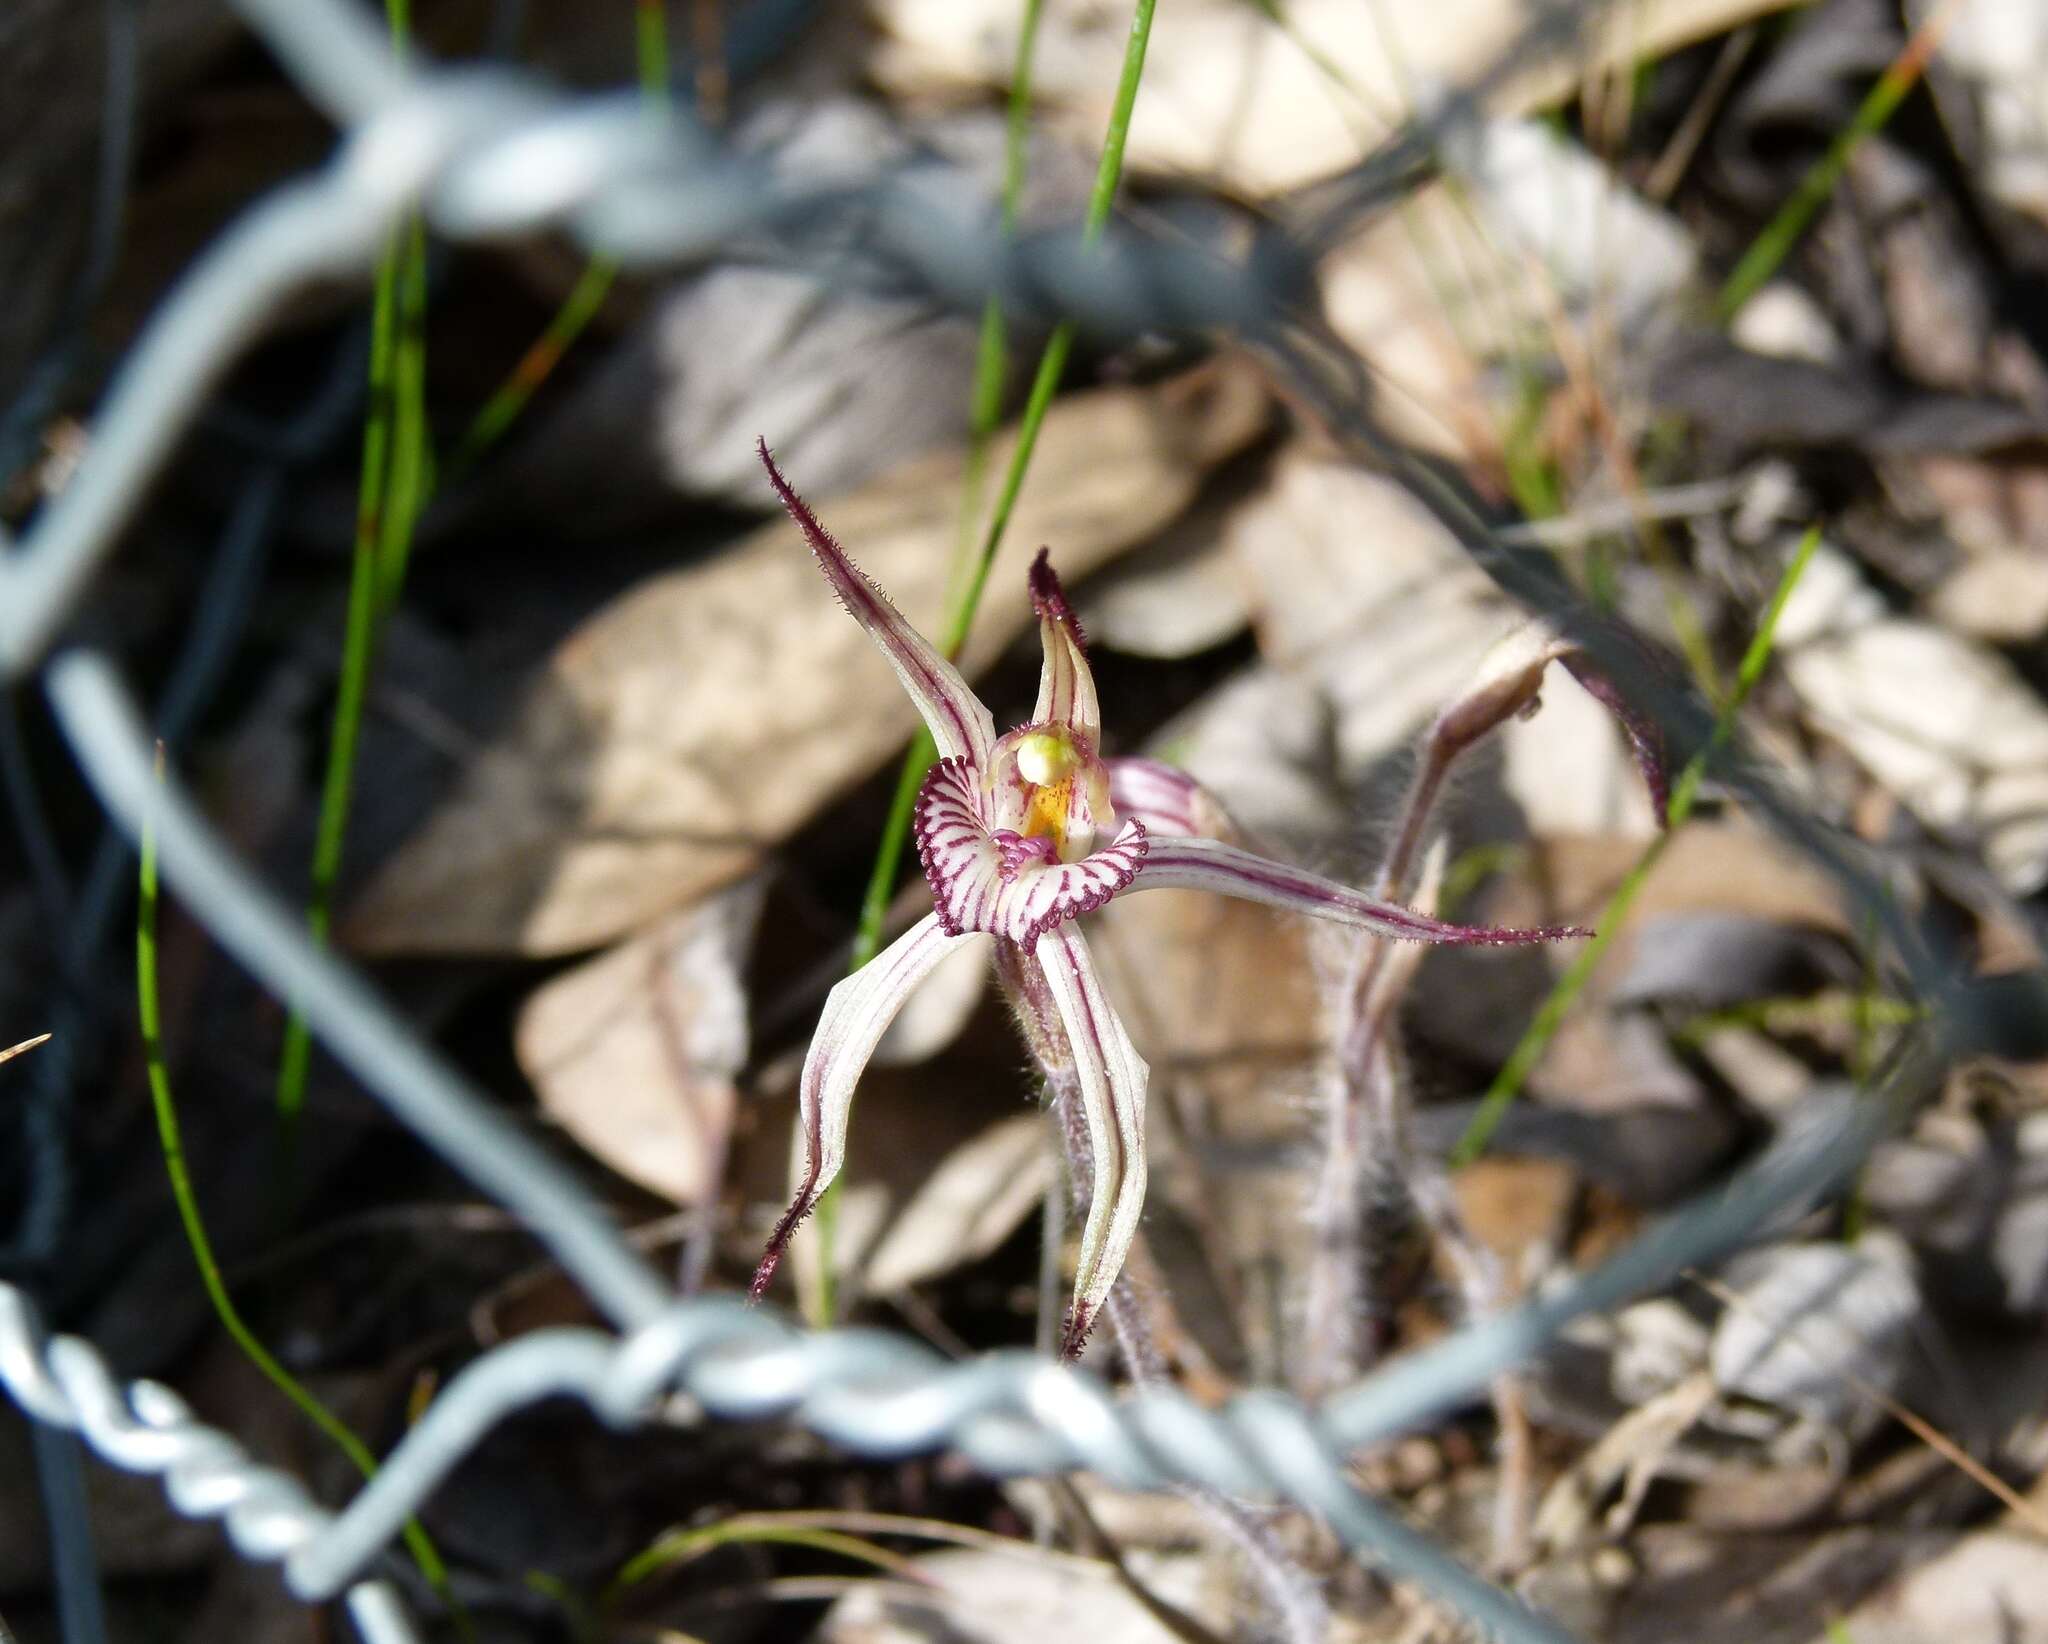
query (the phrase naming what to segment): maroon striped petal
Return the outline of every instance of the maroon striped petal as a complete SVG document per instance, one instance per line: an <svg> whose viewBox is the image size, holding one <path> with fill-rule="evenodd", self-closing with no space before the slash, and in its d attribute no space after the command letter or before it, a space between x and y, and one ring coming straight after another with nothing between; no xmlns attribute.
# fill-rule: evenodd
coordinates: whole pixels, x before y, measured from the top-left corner
<svg viewBox="0 0 2048 1644"><path fill-rule="evenodd" d="M1101 719L1092 673L1085 656L1083 631L1049 562L1049 550L1041 548L1030 570L1030 590L1034 609L1040 620L1043 660L1040 688L1032 724L1064 724L1086 732L1093 747L1099 739Z"/></svg>
<svg viewBox="0 0 2048 1644"><path fill-rule="evenodd" d="M1149 1071L1102 991L1088 949L1076 926L1066 923L1048 932L1037 944L1036 956L1070 1043L1093 1164L1093 1196L1081 1240L1074 1295L1061 1340L1065 1356L1077 1356L1128 1255L1138 1229L1148 1173L1144 1145L1144 1108Z"/></svg>
<svg viewBox="0 0 2048 1644"><path fill-rule="evenodd" d="M829 993L802 1072L799 1095L803 1161L793 1202L776 1225L750 1287L750 1295L758 1300L771 1280L792 1236L843 1164L849 1113L856 1083L888 1026L920 981L967 937L949 934L936 914L926 916L870 963L838 983Z"/></svg>
<svg viewBox="0 0 2048 1644"><path fill-rule="evenodd" d="M942 925L952 934L982 930L1028 947L1048 930L1099 906L1132 883L1149 847L1145 827L1134 819L1126 821L1110 844L1073 863L1049 862L1039 843L1008 831L993 832L985 826L975 772L962 760L947 760L933 767L920 791L913 813L914 838Z"/></svg>
<svg viewBox="0 0 2048 1644"><path fill-rule="evenodd" d="M1234 831L1228 814L1218 799L1186 772L1160 761L1136 756L1106 759L1112 808L1119 817L1136 817L1154 838L1194 836L1221 837Z"/></svg>
<svg viewBox="0 0 2048 1644"><path fill-rule="evenodd" d="M1183 837L1155 839L1130 885L1131 892L1161 887L1203 889L1370 930L1390 939L1465 945L1525 944L1588 936L1593 932L1577 927L1500 928L1464 926L1437 920L1398 905L1374 899L1340 882L1210 839Z"/></svg>
<svg viewBox="0 0 2048 1644"><path fill-rule="evenodd" d="M955 667L902 616L879 588L864 575L785 480L763 440L757 446L773 488L811 548L823 572L849 613L864 627L892 665L926 723L942 757L965 757L985 766L996 739L992 717Z"/></svg>

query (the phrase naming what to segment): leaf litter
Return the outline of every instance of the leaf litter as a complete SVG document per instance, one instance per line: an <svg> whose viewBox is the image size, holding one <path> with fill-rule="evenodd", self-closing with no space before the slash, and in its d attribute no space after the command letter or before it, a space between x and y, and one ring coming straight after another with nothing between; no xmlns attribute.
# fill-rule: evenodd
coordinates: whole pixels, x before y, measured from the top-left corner
<svg viewBox="0 0 2048 1644"><path fill-rule="evenodd" d="M1379 430L1446 465L1508 534L1715 699L1802 531L1824 531L1741 722L1743 759L1876 866L1906 920L1966 976L2021 983L2046 961L2048 371L2026 298L2046 276L2032 8L1955 0L1918 91L1851 151L1835 186L1725 329L1714 296L1933 7L1672 0L1543 34L1550 8L1474 0L1429 9L1216 1L1163 11L1130 139L1132 221L1178 233L1194 196L1311 236L1308 292L1369 373ZM787 1195L797 1068L846 947L894 756L915 721L894 683L745 476L764 433L865 570L926 627L943 608L961 523L973 316L735 259L667 287L625 284L514 441L431 516L420 593L387 678L388 802L427 818L393 851L366 848L342 938L695 1288L735 1289ZM1712 1270L1594 1321L1439 1426L1354 1460L1401 1512L1593 1639L1997 1640L2047 1626L2036 1530L1971 1468L2031 1503L2048 1455L2038 1331L2048 1297L2048 1074L2022 1033L1952 1067L1847 1190ZM1030 707L1023 565L1049 543L1127 717L1105 752L1156 756L1206 785L1202 825L1371 892L1435 722L1523 615L1407 486L1364 465L1272 362L1216 339L1085 345L1047 429L962 665L1006 723ZM1447 1164L1572 954L1434 955L1391 967L1368 1005L1377 1040L1341 1360L1363 1370L1592 1265L1776 1135L1873 1082L1927 1009L1870 918L1713 772L1480 1160ZM575 1603L665 1529L799 1507L928 1514L1014 1539L1037 1527L1091 1562L953 1549L877 1574L793 1542L721 1545L601 1620L602 1636L1183 1636L1140 1591L1216 1638L1284 1635L1286 1620L1214 1514L1177 1497L994 1488L944 1459L862 1464L793 1434L650 1430L622 1452L545 1411L506 1430L428 1519L510 1632L552 1628L515 1563L558 1564ZM1332 1073L1359 1018L1356 951L1274 911L1165 891L1091 916L1104 985L1149 1067L1153 1182L1124 1300L1150 1351L1097 1338L1088 1363L1121 1384L1165 1377L1204 1401L1257 1385L1310 1387L1326 1338ZM850 1317L913 1328L950 1353L1045 1342L1074 1273L1060 1145L974 953L910 996L862 1084L837 1251ZM252 1321L383 1441L493 1332L583 1319L584 1305L334 1076L312 1087L335 1140L294 1214L328 1253L228 1275ZM1461 757L1413 893L1459 921L1590 923L1664 821L1610 701L1552 667L1536 701ZM786 166L855 175L910 159L945 203L986 204L1019 7L877 0L732 93L731 128ZM188 1355L110 1275L149 1243L161 1167L138 1130L135 1072L88 1043L109 1091L78 1142L113 1205L70 1281L96 1335L224 1409L249 1399L223 1354ZM243 1191L272 1015L241 987L213 977L174 1026L202 1199ZM1086 176L1129 23L1125 8L1047 0L1034 70L1031 168L1051 221ZM209 797L238 838L288 837L326 705L305 686L217 706L190 756L242 774ZM540 611L524 691L419 746L454 677L503 678L507 646L435 580L501 576L515 613L524 554L575 556L595 614ZM451 403L523 349L550 279L536 263L466 252L430 315L475 346L437 349ZM1249 1543L1329 1607L1331 1637L1452 1636L1427 1600L1349 1565L1311 1519L1274 1514ZM248 678L307 677L306 613L332 605L320 486L342 495L350 452L309 460L279 580L257 596ZM124 572L122 622L165 641L188 610L220 484L179 469ZM196 1541L146 1510L100 1524L110 1568L197 1627L260 1609ZM188 126L150 223L247 191L246 112ZM1419 118L1429 165L1361 208L1351 168ZM22 1035L49 1022L47 982L24 961L0 989ZM7 1570L8 1619L39 1637L53 1599L29 1565ZM265 64L223 61L211 99L280 96ZM12 1093L79 1045L63 1036L0 1070ZM295 383L299 357L280 348L236 392ZM259 727L294 758L225 764ZM596 53L550 16L533 49ZM739 55L754 8L712 7ZM930 905L913 881L892 929Z"/></svg>

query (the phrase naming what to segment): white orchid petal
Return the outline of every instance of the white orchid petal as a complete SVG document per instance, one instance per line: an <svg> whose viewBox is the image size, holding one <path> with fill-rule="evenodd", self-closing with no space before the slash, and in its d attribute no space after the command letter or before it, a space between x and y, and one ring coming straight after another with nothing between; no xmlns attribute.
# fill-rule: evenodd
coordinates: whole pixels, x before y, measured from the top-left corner
<svg viewBox="0 0 2048 1644"><path fill-rule="evenodd" d="M1067 1034L1093 1162L1093 1196L1081 1241L1074 1298L1063 1336L1063 1348L1069 1357L1077 1354L1125 1262L1137 1232L1146 1190L1147 1170L1144 1142L1144 1107L1149 1071L1101 989L1087 945L1074 924L1068 922L1049 931L1037 942L1036 955Z"/></svg>
<svg viewBox="0 0 2048 1644"><path fill-rule="evenodd" d="M963 757L985 766L996 741L992 716L955 667L908 622L874 583L865 576L782 476L763 441L757 446L772 485L848 612L864 627L892 665L928 727L942 758Z"/></svg>
<svg viewBox="0 0 2048 1644"><path fill-rule="evenodd" d="M792 1203L777 1224L750 1288L757 1299L770 1281L793 1233L843 1165L850 1108L856 1084L881 1038L915 988L941 960L974 937L948 934L937 914L927 915L870 963L839 982L828 995L801 1075L799 1124L802 1141L800 1174Z"/></svg>
<svg viewBox="0 0 2048 1644"><path fill-rule="evenodd" d="M1062 724L1087 732L1092 744L1099 738L1101 722L1099 705L1090 667L1085 656L1083 631L1049 562L1049 550L1041 549L1030 571L1030 590L1034 608L1040 620L1043 660L1040 689L1031 722L1038 724Z"/></svg>
<svg viewBox="0 0 2048 1644"><path fill-rule="evenodd" d="M996 836L983 824L973 770L962 761L943 761L928 774L913 811L913 830L919 856L933 892L937 915L949 932L986 931L1028 948L1044 931L1100 906L1132 883L1148 848L1146 829L1135 819L1126 822L1110 844L1071 864L1044 863L1027 855L1014 835Z"/></svg>
<svg viewBox="0 0 2048 1644"><path fill-rule="evenodd" d="M1231 819L1219 800L1190 774L1164 762L1139 756L1106 759L1111 801L1117 816L1138 818L1153 837L1222 836L1232 831Z"/></svg>
<svg viewBox="0 0 2048 1644"><path fill-rule="evenodd" d="M1129 887L1132 892L1157 888L1191 888L1211 891L1365 929L1391 939L1466 945L1497 945L1545 942L1592 934L1578 927L1502 928L1464 926L1441 921L1400 906L1369 897L1349 885L1211 839L1184 837L1155 839Z"/></svg>

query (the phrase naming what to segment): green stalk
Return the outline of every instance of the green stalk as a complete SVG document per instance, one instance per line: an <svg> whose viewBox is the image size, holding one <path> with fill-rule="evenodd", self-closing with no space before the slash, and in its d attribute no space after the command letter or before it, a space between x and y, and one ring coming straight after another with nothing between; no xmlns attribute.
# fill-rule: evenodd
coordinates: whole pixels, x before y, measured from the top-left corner
<svg viewBox="0 0 2048 1644"><path fill-rule="evenodd" d="M186 1164L163 1044L157 946L159 883L154 825L146 810L140 842L140 867L136 949L138 1011L149 1086L170 1188L207 1295L225 1330L251 1363L368 1478L376 1476L377 1458L355 1432L299 1381L264 1347L233 1304L203 1220ZM408 1520L403 1539L424 1579L459 1618L463 1616L437 1549L417 1520ZM161 781L162 749L158 750L158 774Z"/></svg>
<svg viewBox="0 0 2048 1644"><path fill-rule="evenodd" d="M1726 322L1775 274L1815 216L1831 196L1858 144L1881 130L1920 79L1956 5L1949 0L1919 25L1899 54L1870 89L1851 118L1741 258L1724 285L1716 304L1717 318Z"/></svg>
<svg viewBox="0 0 2048 1644"><path fill-rule="evenodd" d="M1551 991L1486 1092L1478 1110L1449 1156L1452 1169L1469 1164L1484 1152L1498 1126L1584 988L1674 835L1691 815L1708 764L1732 736L1735 720L1771 658L1776 628L1787 602L1819 543L1819 528L1806 532L1779 583L1741 663L1735 685L1719 713L1707 744L1685 766L1668 801L1667 826L1646 848L1608 900L1597 921L1597 928Z"/></svg>
<svg viewBox="0 0 2048 1644"><path fill-rule="evenodd" d="M1061 322L1047 339L1020 422L1016 443L995 508L959 600L948 614L942 644L949 658L959 655L1025 481L1042 425L1071 354L1076 332L1071 322ZM928 733L920 731L907 752L864 895L849 970L858 970L880 951L884 917L898 877L917 791L937 751ZM1121 179L1129 128L1143 70L1157 0L1137 0L1116 94L1084 222L1083 245L1098 244L1109 218ZM836 1179L821 1196L812 1218L820 1253L815 1291L802 1297L806 1319L816 1327L829 1323L837 1312L832 1260L837 1221L838 1185ZM1038 0L1027 0L1010 111L1010 144L1006 160L1005 221L1013 221L1014 197L1021 188L1024 147L1018 85L1028 97L1029 55L1035 44ZM976 405L983 403L978 369Z"/></svg>
<svg viewBox="0 0 2048 1644"><path fill-rule="evenodd" d="M424 375L425 246L423 229L415 216L397 228L379 260L374 288L363 455L343 649L311 866L307 916L308 933L318 945L327 943L348 821L362 720L382 622L396 600L409 554L412 529L427 481ZM288 1012L275 1087L280 1129L288 1162L294 1148L310 1068L311 1038L302 1010L295 1001ZM409 0L387 0L386 15L395 55L403 59L410 26Z"/></svg>
<svg viewBox="0 0 2048 1644"><path fill-rule="evenodd" d="M795 1545L866 1563L882 1571L928 1586L933 1579L911 1559L867 1539L835 1530L777 1521L777 1515L759 1514L738 1516L696 1528L665 1533L625 1563L602 1593L597 1604L600 1614L613 1609L631 1589L663 1571L697 1558L720 1546L745 1543Z"/></svg>
<svg viewBox="0 0 2048 1644"><path fill-rule="evenodd" d="M471 422L447 462L446 479L451 482L465 472L504 435L604 306L619 271L612 258L593 256L551 320ZM640 91L650 111L663 112L669 107L670 60L664 0L635 0L636 54Z"/></svg>
<svg viewBox="0 0 2048 1644"><path fill-rule="evenodd" d="M340 673L330 731L310 878L306 924L316 943L329 939L351 808L363 717L381 633L402 592L419 516L435 486L425 393L426 249L424 224L414 215L399 228L379 261L374 288L367 411L350 587ZM448 469L458 473L508 428L549 372L600 309L616 270L602 258L592 261L560 312L459 443ZM287 1017L275 1089L280 1125L289 1155L302 1113L311 1060L311 1038L302 1012L294 1005ZM651 107L667 105L668 56L663 0L636 0L640 83ZM408 0L387 0L387 18L395 52L402 57L410 29Z"/></svg>
<svg viewBox="0 0 2048 1644"><path fill-rule="evenodd" d="M970 406L970 439L955 560L945 607L950 614L961 609L966 597L965 576L972 564L971 541L983 506L988 446L1000 423L1008 372L1007 324L998 295L991 293L983 308ZM1001 226L1006 237L1014 234L1020 214L1022 193L1028 168L1031 80L1043 0L1025 0L1006 116L1004 177L1001 200Z"/></svg>

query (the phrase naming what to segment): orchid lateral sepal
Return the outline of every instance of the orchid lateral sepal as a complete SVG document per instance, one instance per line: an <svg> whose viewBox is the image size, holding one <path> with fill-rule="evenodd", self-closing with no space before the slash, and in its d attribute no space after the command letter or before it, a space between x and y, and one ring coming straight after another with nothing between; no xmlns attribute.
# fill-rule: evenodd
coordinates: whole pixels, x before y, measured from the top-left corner
<svg viewBox="0 0 2048 1644"><path fill-rule="evenodd" d="M1592 933L1579 927L1502 928L1458 925L1430 917L1393 903L1372 898L1342 883L1210 838L1183 837L1153 840L1129 887L1132 892L1162 888L1207 890L1362 929L1392 940L1458 945L1518 945L1583 937Z"/></svg>
<svg viewBox="0 0 2048 1644"><path fill-rule="evenodd" d="M926 916L867 965L841 980L829 993L799 1081L799 1120L805 1160L794 1199L777 1223L749 1288L757 1300L769 1285L795 1231L843 1165L850 1108L858 1079L887 1029L917 986L947 955L972 940L973 934L949 935L936 914Z"/></svg>
<svg viewBox="0 0 2048 1644"><path fill-rule="evenodd" d="M1074 1066L1074 1085L1088 1133L1094 1180L1090 1210L1081 1236L1074 1293L1062 1333L1062 1353L1077 1357L1128 1256L1139 1227L1148 1175L1144 1141L1144 1110L1149 1071L1103 992L1089 950L1076 925L1068 922L1043 934L1034 952L1065 1032Z"/></svg>

